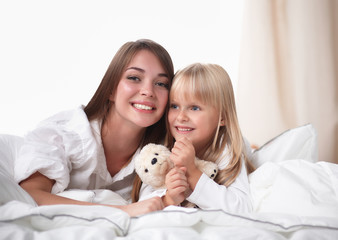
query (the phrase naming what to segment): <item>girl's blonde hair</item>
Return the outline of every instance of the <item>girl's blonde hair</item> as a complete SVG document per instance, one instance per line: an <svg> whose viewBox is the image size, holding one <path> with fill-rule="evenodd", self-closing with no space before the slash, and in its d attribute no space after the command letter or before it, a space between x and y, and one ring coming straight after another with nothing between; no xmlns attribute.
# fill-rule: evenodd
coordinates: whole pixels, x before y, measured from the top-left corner
<svg viewBox="0 0 338 240"><path fill-rule="evenodd" d="M245 153L245 146L239 125L236 111L235 100L232 84L229 76L225 70L220 66L215 64L207 64L195 63L177 72L174 77L170 93L170 99L177 94L186 98L192 98L214 107L219 111L219 124L213 140L208 146L206 150L202 156L197 156L202 159L215 162L222 157L227 147L230 160L225 169L221 170L218 174L215 180L218 183L227 186L234 182L240 171L242 163L242 156L245 160L247 169L249 173L254 170ZM166 145L171 149L174 144L174 139L169 131L166 137ZM224 123L221 126L221 121Z"/></svg>

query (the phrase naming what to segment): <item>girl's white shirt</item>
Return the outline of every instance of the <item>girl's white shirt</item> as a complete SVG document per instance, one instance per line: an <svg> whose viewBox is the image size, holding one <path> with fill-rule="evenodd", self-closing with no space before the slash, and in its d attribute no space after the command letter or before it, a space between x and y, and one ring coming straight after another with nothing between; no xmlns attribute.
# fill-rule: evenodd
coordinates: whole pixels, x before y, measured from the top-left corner
<svg viewBox="0 0 338 240"><path fill-rule="evenodd" d="M197 183L193 192L187 198L188 201L196 204L199 208L207 210L214 209L220 209L228 212L239 213L246 213L252 211L252 204L250 194L250 189L247 172L244 159L242 161L242 167L240 172L236 179L230 186L226 187L224 185L220 185L203 173ZM166 193L166 189L153 189L150 185L142 184L140 192L140 200L144 200L156 196L162 197ZM230 157L225 148L223 155L217 162L218 167L220 171L225 168L229 162ZM246 153L250 160L251 153L251 149L249 144L245 139Z"/></svg>
<svg viewBox="0 0 338 240"><path fill-rule="evenodd" d="M101 123L95 120L89 122L82 106L77 109L61 112L43 121L32 131L26 135L24 144L21 148L18 157L15 162L14 175L16 181L19 182L27 178L37 171L49 178L56 181L52 189L52 193L56 194L68 189L85 189L89 190L102 188L109 189L117 193L130 203L131 197L132 184L135 176L134 165L134 157L138 154L139 150L137 150L129 164L123 168L113 177L108 173L101 137Z"/></svg>

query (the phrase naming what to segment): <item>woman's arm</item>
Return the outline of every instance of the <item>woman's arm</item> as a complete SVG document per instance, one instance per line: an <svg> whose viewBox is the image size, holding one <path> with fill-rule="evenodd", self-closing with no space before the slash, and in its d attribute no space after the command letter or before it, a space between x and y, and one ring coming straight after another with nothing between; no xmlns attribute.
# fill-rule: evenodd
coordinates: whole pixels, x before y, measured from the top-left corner
<svg viewBox="0 0 338 240"><path fill-rule="evenodd" d="M38 172L36 172L26 179L20 182L20 186L31 195L38 205L68 204L85 205L100 205L118 208L126 212L131 216L135 216L146 213L163 209L164 207L163 203L160 197L154 197L146 200L131 204L118 206L116 205L110 205L98 204L87 202L79 201L59 196L51 193L52 188L55 181L50 179Z"/></svg>

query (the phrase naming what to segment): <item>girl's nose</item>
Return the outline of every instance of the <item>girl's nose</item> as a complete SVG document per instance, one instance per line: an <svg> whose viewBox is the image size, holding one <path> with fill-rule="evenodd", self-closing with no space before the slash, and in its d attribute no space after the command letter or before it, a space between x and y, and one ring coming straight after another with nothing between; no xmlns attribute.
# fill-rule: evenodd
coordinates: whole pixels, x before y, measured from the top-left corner
<svg viewBox="0 0 338 240"><path fill-rule="evenodd" d="M151 83L146 83L146 82L141 86L140 93L142 95L148 97L153 97L154 95L153 88L153 84Z"/></svg>
<svg viewBox="0 0 338 240"><path fill-rule="evenodd" d="M181 122L186 121L188 121L188 118L184 110L181 110L178 115L177 118L177 120Z"/></svg>

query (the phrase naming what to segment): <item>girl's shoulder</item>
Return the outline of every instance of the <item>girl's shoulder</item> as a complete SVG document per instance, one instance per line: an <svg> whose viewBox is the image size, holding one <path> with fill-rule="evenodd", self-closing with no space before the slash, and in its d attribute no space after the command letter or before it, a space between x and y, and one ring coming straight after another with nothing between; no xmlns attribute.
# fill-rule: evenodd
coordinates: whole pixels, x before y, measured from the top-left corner
<svg viewBox="0 0 338 240"><path fill-rule="evenodd" d="M220 170L224 169L229 163L232 158L232 154L230 150L230 146L227 144L224 149L223 154L222 152L221 156L216 162ZM251 159L252 154L252 150L249 142L247 139L243 137L243 152L245 152L247 158L250 159ZM244 161L244 159L241 160Z"/></svg>

